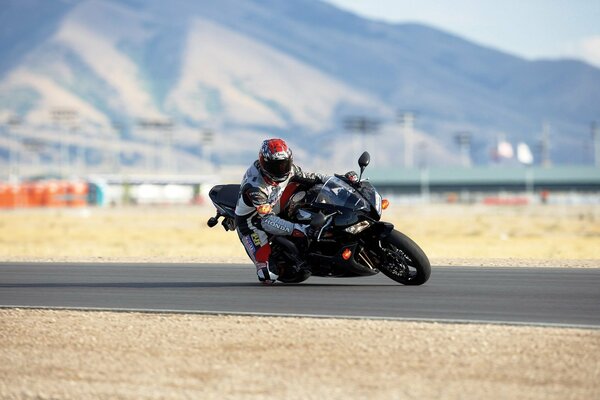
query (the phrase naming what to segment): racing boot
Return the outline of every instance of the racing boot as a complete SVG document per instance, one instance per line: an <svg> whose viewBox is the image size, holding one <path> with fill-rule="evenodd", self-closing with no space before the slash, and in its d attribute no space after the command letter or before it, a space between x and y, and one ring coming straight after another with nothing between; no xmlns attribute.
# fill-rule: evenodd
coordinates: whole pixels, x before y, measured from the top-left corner
<svg viewBox="0 0 600 400"><path fill-rule="evenodd" d="M273 271L273 268L269 268L270 263L268 262L266 263L261 263L257 265L257 276L260 282L267 285L271 285L275 283L280 275Z"/></svg>

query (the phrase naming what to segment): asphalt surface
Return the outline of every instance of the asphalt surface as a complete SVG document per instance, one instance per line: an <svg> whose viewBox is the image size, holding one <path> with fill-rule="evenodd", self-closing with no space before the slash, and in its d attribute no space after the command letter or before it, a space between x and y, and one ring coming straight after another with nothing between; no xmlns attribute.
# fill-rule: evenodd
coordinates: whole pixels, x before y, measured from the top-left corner
<svg viewBox="0 0 600 400"><path fill-rule="evenodd" d="M215 313L357 317L466 322L470 321L521 324L565 325L600 328L600 269L433 267L431 279L424 286L410 287L397 284L381 274L371 277L343 279L312 277L302 284L265 286L257 284L252 265L163 264L22 263L0 263L0 306L11 306L169 311Z"/></svg>

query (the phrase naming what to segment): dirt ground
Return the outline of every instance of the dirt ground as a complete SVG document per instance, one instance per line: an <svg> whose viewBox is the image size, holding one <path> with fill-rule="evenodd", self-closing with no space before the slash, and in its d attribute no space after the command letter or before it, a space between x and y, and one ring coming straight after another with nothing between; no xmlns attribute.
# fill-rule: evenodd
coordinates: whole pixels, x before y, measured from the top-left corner
<svg viewBox="0 0 600 400"><path fill-rule="evenodd" d="M482 399L596 399L600 398L600 330L589 330L480 325L459 325L389 321L245 317L25 310L0 310L0 397L4 399L264 399L355 399Z"/></svg>
<svg viewBox="0 0 600 400"><path fill-rule="evenodd" d="M281 318L0 309L0 399L199 399L247 398L338 399L355 398L384 399L514 399L600 399L600 330L513 326L419 323L393 321ZM27 210L0 212L0 261L33 261L248 262L234 232L207 228L205 222L212 211L208 208L154 208L121 209ZM505 208L457 205L420 207L399 206L386 212L386 218L419 243L436 265L600 267L600 208L589 206L573 207L561 206Z"/></svg>

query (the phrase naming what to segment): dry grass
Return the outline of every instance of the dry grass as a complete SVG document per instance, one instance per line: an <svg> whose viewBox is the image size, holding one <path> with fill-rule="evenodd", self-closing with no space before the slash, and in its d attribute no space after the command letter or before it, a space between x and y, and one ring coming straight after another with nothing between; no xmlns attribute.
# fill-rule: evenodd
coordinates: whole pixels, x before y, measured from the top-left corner
<svg viewBox="0 0 600 400"><path fill-rule="evenodd" d="M403 207L401 211L393 212L391 219L400 230L406 233L423 246L432 258L526 258L552 260L571 259L600 259L600 206L544 206L498 207L475 205L473 206L435 206Z"/></svg>
<svg viewBox="0 0 600 400"><path fill-rule="evenodd" d="M246 256L234 232L226 232L219 226L211 229L206 226L206 220L214 211L207 207L181 207L177 208L145 207L139 208L61 210L28 210L4 211L0 213L0 258L7 260L83 260L195 261L247 262ZM600 208L593 206L547 206L503 207L446 205L424 206L402 206L396 205L387 210L384 217L420 244L432 260L462 259L467 264L468 260L525 258L540 260L592 260L591 265L600 266L595 260L600 260Z"/></svg>
<svg viewBox="0 0 600 400"><path fill-rule="evenodd" d="M126 259L148 260L153 259L193 259L204 258L211 260L216 258L224 260L231 258L240 260L246 256L235 233L225 231L220 227L212 229L207 227L206 220L212 214L212 210L197 207L169 208L154 207L150 208L89 209L71 210L29 210L0 213L0 257L7 259L95 259L99 260Z"/></svg>

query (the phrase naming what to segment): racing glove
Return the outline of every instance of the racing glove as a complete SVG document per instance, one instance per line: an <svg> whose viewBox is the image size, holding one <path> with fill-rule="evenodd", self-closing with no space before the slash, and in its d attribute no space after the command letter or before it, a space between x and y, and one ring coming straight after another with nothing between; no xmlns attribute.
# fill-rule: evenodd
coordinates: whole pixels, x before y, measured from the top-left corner
<svg viewBox="0 0 600 400"><path fill-rule="evenodd" d="M294 228L292 234L293 237L296 237L301 238L309 236L310 232L310 225L298 224L294 224Z"/></svg>
<svg viewBox="0 0 600 400"><path fill-rule="evenodd" d="M356 172L354 171L348 171L344 176L352 183L358 183L358 180L359 178Z"/></svg>

